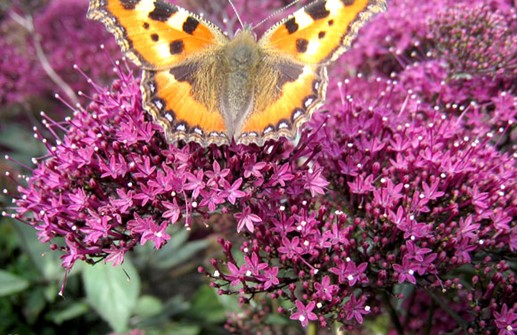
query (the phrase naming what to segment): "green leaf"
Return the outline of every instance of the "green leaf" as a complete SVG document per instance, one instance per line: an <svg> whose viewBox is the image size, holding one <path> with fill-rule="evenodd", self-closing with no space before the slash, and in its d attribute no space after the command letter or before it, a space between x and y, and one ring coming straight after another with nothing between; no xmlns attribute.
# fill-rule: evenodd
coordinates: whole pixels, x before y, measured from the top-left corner
<svg viewBox="0 0 517 335"><path fill-rule="evenodd" d="M238 312L242 310L242 306L239 302L239 297L236 295L216 295L219 302L224 307L226 311Z"/></svg>
<svg viewBox="0 0 517 335"><path fill-rule="evenodd" d="M202 326L179 322L175 322L171 323L157 327L146 328L146 335L167 335L171 334L192 335L199 335L201 334L206 335L206 332L202 332Z"/></svg>
<svg viewBox="0 0 517 335"><path fill-rule="evenodd" d="M202 320L206 322L213 323L217 323L226 321L226 312L223 307L219 302L217 298L217 295L214 289L207 285L203 285L196 293L193 299L191 307L188 312L188 315L195 319Z"/></svg>
<svg viewBox="0 0 517 335"><path fill-rule="evenodd" d="M163 311L163 305L161 301L157 298L149 295L144 295L139 299L135 309L135 314L143 318L148 318L157 315Z"/></svg>
<svg viewBox="0 0 517 335"><path fill-rule="evenodd" d="M83 272L83 276L87 297L90 304L105 321L107 321L115 332L122 333L128 330L128 321L136 305L140 290L140 279L136 270L127 257L123 266L114 267L110 264L98 263L90 268L86 268Z"/></svg>
<svg viewBox="0 0 517 335"><path fill-rule="evenodd" d="M19 223L15 223L18 234L19 233L21 244L29 255L35 267L37 267L40 272L46 280L51 281L57 279L62 279L64 275L64 272L61 266L60 256L60 252L51 251L48 244L41 243L37 238L36 231L32 226Z"/></svg>
<svg viewBox="0 0 517 335"><path fill-rule="evenodd" d="M28 295L27 299L25 303L24 314L29 323L32 324L40 317L44 314L45 309L48 305L47 306L47 301L45 297L45 292L46 288L42 286L36 286L27 291Z"/></svg>
<svg viewBox="0 0 517 335"><path fill-rule="evenodd" d="M0 270L0 296L4 296L16 293L25 290L29 286L29 282L21 277L15 275L3 270Z"/></svg>
<svg viewBox="0 0 517 335"><path fill-rule="evenodd" d="M173 326L169 328L171 328L171 332L166 334L173 334L192 335L196 335L200 334L202 329L198 325L184 324L176 324Z"/></svg>
<svg viewBox="0 0 517 335"><path fill-rule="evenodd" d="M31 164L29 157L34 157L39 156L44 152L44 146L38 141L34 139L34 136L31 128L24 125L18 125L10 122L9 126L2 128L2 136L0 136L0 145L1 145L9 149L13 152L12 156L16 159L21 159L23 163Z"/></svg>
<svg viewBox="0 0 517 335"><path fill-rule="evenodd" d="M154 265L159 269L168 269L179 265L187 261L192 259L195 254L204 249L208 246L208 240L200 240L198 241L193 241L180 246L181 245L175 245L171 243L171 248L161 249L157 252L156 257L153 261Z"/></svg>
<svg viewBox="0 0 517 335"><path fill-rule="evenodd" d="M49 313L48 316L53 322L59 325L66 321L71 320L82 315L87 313L90 309L89 305L85 302L76 302L71 305L64 310L54 311Z"/></svg>

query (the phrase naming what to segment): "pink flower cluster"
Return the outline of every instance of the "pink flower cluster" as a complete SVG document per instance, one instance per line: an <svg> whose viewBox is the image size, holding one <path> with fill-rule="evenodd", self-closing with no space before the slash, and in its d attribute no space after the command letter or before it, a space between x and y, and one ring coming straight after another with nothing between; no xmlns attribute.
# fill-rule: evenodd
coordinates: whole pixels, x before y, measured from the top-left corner
<svg viewBox="0 0 517 335"><path fill-rule="evenodd" d="M14 103L28 105L41 104L43 100L51 100L55 92L63 94L65 85L69 90L67 94L77 94L78 90L89 93L91 86L77 69L75 65L96 82L107 84L114 78L109 54L119 58L120 50L112 36L106 32L103 26L85 18L89 2L82 0L51 0L44 6L27 6L22 10L14 5L6 11L0 19L0 43L3 53L0 63L0 108ZM104 50L99 49L104 45Z"/></svg>
<svg viewBox="0 0 517 335"><path fill-rule="evenodd" d="M414 2L393 0L390 11L363 31L357 44L335 71L361 70L376 76L341 76L330 85L325 111L315 115L296 142L270 141L264 146L211 146L205 149L194 143L167 144L160 130L142 109L138 79L118 68L118 78L110 91L96 86L98 94L87 108L78 110L63 124L46 119L47 130L56 135L53 140L38 137L48 147L48 157L37 164L25 186L20 186L14 217L35 227L41 240L64 252L63 266L69 270L78 259L93 263L100 258L119 265L128 251L149 241L158 249L171 238L166 227L181 223L188 229L195 224L218 227L223 257L211 260L211 268L200 268L222 295L238 295L242 303L258 302L241 314L233 314L227 325L231 332L257 333L263 329L267 316L277 311L306 326L311 322L327 328L338 322L350 330L360 328L366 319L389 313L392 330L398 334L432 328L431 334L461 330L466 333L510 335L517 329L517 286L514 266L517 247L517 155L514 140L517 117L516 72L500 72L512 66L507 57L513 51L498 55L501 47L476 49L481 56L468 59L460 53L444 52L443 46L462 42L463 35L454 40L443 31L474 31L477 22L470 15L502 20L498 11L516 13L510 2L501 0L455 7L448 1ZM510 21L503 28L484 26L481 35L503 30L506 42L515 40L515 30ZM464 78L460 74L467 69L477 69ZM445 15L459 8L466 10L456 15ZM479 57L491 60L484 66Z"/></svg>
<svg viewBox="0 0 517 335"><path fill-rule="evenodd" d="M69 270L77 260L91 261L101 256L119 265L125 253L136 245L152 241L158 248L170 238L164 229L181 219L187 228L195 220L209 217L212 212L234 212L237 220L237 231L245 230L253 233L255 224L269 218L265 215L255 215L276 204L280 205L285 194L301 197L322 195L327 184L319 169L310 163L316 149L305 144L294 147L285 140L270 143L263 147L252 146L212 147L205 149L195 144L178 147L165 143L159 127L149 121L149 116L142 110L139 82L131 76L120 73L121 79L113 84L113 91L104 90L88 108L75 111L74 116L67 124L67 134L64 139L55 138L55 143L42 139L49 151L49 157L38 165L26 187L20 187L21 198L17 202L20 216L32 211L35 217L29 221L38 229L40 239L44 242L52 241L57 236L65 236L63 266ZM63 125L47 120L47 128L53 132L58 131ZM305 163L298 167L297 160L305 157Z"/></svg>

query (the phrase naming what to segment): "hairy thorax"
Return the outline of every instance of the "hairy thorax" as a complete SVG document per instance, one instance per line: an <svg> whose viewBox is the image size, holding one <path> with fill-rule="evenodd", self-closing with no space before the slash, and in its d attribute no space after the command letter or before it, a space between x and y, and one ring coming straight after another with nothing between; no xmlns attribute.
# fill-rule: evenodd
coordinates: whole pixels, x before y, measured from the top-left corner
<svg viewBox="0 0 517 335"><path fill-rule="evenodd" d="M254 35L250 30L244 29L225 45L214 53L202 55L199 59L192 61L197 69L193 82L193 92L199 93L193 97L207 106L209 110L217 111L222 114L229 137L237 135L243 124L252 112L259 112L268 108L272 102L282 93L278 85L278 68L272 64L272 56L267 54L257 42Z"/></svg>

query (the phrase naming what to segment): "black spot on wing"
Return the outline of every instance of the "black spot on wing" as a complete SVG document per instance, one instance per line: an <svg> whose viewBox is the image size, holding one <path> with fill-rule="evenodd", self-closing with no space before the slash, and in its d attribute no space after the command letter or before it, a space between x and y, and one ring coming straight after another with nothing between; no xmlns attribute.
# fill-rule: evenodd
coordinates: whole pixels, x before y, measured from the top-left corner
<svg viewBox="0 0 517 335"><path fill-rule="evenodd" d="M294 17L290 18L292 19L287 20L285 24L284 24L286 28L289 33L289 34L293 34L295 32L299 29L299 25L296 22L296 21Z"/></svg>
<svg viewBox="0 0 517 335"><path fill-rule="evenodd" d="M309 41L305 39L297 39L296 42L296 48L299 53L304 53L307 51L308 47Z"/></svg>
<svg viewBox="0 0 517 335"><path fill-rule="evenodd" d="M150 26L149 23L145 22L144 21L143 28L147 30L147 28L148 30Z"/></svg>
<svg viewBox="0 0 517 335"><path fill-rule="evenodd" d="M325 8L326 2L324 1L320 2L316 2L311 5L310 5L305 8L305 12L309 15L310 15L312 19L317 20L325 18L329 16L330 12Z"/></svg>
<svg viewBox="0 0 517 335"><path fill-rule="evenodd" d="M321 31L318 33L318 37L319 39L323 39L325 37L326 33L325 31Z"/></svg>
<svg viewBox="0 0 517 335"><path fill-rule="evenodd" d="M155 8L148 15L150 19L157 21L164 22L168 20L172 15L178 11L177 7L165 2L158 0L154 2L154 4Z"/></svg>
<svg viewBox="0 0 517 335"><path fill-rule="evenodd" d="M303 66L299 64L284 62L286 63L281 63L277 65L277 70L279 74L278 81L278 88L282 88L286 82L293 82L297 80L303 72Z"/></svg>
<svg viewBox="0 0 517 335"><path fill-rule="evenodd" d="M159 35L155 33L153 34L151 34L151 39L155 42L159 41Z"/></svg>
<svg viewBox="0 0 517 335"><path fill-rule="evenodd" d="M170 51L171 55L174 55L182 53L184 50L184 44L182 40L176 40L170 43Z"/></svg>
<svg viewBox="0 0 517 335"><path fill-rule="evenodd" d="M183 31L187 33L192 35L197 28L199 24L199 21L192 17L188 17L186 21L184 23L182 29L183 27Z"/></svg>
<svg viewBox="0 0 517 335"><path fill-rule="evenodd" d="M175 79L180 82L188 82L192 84L193 84L195 71L196 72L198 69L198 65L195 63L188 63L190 64L176 66L170 69L169 73L174 76Z"/></svg>
<svg viewBox="0 0 517 335"><path fill-rule="evenodd" d="M124 9L129 10L133 10L137 7L135 6L141 1L139 0L119 0L120 4L122 5Z"/></svg>

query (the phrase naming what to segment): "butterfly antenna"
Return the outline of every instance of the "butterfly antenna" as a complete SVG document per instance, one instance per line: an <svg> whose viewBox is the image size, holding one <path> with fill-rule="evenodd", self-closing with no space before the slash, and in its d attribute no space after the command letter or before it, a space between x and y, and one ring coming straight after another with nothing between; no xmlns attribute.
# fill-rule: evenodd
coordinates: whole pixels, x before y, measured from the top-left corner
<svg viewBox="0 0 517 335"><path fill-rule="evenodd" d="M267 21L283 12L296 4L300 2L300 0L294 0L285 6L277 10L267 17L261 21L253 27L253 30L257 28L261 25L265 23Z"/></svg>
<svg viewBox="0 0 517 335"><path fill-rule="evenodd" d="M241 29L244 29L244 25L242 20L237 9L234 4L232 0L228 0L229 3L236 15L241 27Z"/></svg>

